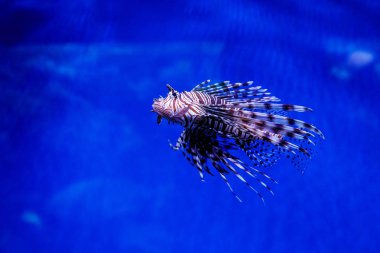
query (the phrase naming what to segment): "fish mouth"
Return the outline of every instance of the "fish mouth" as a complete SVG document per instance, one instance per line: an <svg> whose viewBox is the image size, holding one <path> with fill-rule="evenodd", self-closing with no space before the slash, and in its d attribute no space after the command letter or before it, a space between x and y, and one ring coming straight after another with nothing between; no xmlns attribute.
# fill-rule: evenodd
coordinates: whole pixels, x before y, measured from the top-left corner
<svg viewBox="0 0 380 253"><path fill-rule="evenodd" d="M170 113L165 111L166 110L157 110L153 109L152 111L156 113L157 113L157 124L160 124L162 121L162 119L166 119L166 120L170 121Z"/></svg>
<svg viewBox="0 0 380 253"><path fill-rule="evenodd" d="M168 118L168 112L166 112L166 110L158 103L159 102L155 100L152 106L153 109L150 111L157 113L157 124L159 124L161 123L163 118Z"/></svg>

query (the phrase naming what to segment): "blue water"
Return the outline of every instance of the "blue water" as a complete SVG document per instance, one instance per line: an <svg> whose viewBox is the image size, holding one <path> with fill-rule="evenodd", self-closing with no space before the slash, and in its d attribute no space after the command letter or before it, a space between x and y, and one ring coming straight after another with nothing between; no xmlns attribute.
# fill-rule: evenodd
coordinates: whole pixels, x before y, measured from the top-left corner
<svg viewBox="0 0 380 253"><path fill-rule="evenodd" d="M222 252L380 252L380 167L378 145L379 140L380 46L380 5L378 1L351 0L347 1L152 1L21 1L0 2L0 252ZM284 102L309 106L315 112L293 115L318 126L327 136L303 176L285 160L266 172L280 182L274 186L275 197L265 193L266 205L243 184L231 178L233 184L244 203L237 202L220 178L207 176L202 184L195 168L191 167L183 157L169 148L167 140L176 141L181 127L164 124L157 126L155 115L150 111L153 98L167 94L166 82L179 91L188 90L205 79L241 82L251 80L267 88Z"/></svg>

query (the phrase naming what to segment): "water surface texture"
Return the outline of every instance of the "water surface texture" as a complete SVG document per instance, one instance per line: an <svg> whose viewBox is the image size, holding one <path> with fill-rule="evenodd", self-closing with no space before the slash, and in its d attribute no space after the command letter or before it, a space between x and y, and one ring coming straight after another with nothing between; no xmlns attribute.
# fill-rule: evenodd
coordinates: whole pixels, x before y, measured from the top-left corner
<svg viewBox="0 0 380 253"><path fill-rule="evenodd" d="M55 1L16 1L0 2L0 252L63 252L282 252L380 252L380 167L378 145L380 133L379 103L380 85L380 6L378 1L351 0L340 3L336 1L194 1L107 1L103 0ZM178 91L189 90L207 78L217 82L225 80L240 82L251 80L268 89L285 103L305 105L314 108L313 112L294 115L318 126L326 138L303 176L285 160L266 171L280 183L274 186L275 196L265 195L266 205L243 184L232 178L232 184L244 203L237 202L219 177L206 176L202 184L196 170L182 156L169 148L167 140L175 141L181 130L179 126L157 125L155 115L150 112L153 98L168 93L165 84L169 83Z"/></svg>

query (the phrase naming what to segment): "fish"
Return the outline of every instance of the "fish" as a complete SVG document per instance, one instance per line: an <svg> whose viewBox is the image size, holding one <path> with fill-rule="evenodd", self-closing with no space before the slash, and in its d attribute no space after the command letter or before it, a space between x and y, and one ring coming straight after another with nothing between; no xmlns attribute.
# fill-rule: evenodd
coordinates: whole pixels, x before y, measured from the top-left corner
<svg viewBox="0 0 380 253"><path fill-rule="evenodd" d="M309 123L287 115L293 112L312 112L311 108L305 106L280 103L280 99L274 96L263 87L254 85L253 81L241 83L233 83L226 81L211 84L211 80L206 80L197 85L190 91L177 92L170 84L166 85L168 92L167 96L153 99L152 111L157 114L157 121L158 125L164 119L171 123L181 125L184 129L174 145L169 140L169 146L175 151L180 151L192 166L196 168L203 182L205 173L213 176L218 174L228 187L231 193L238 201L242 202L241 198L236 194L229 181L229 174L233 175L255 192L264 203L263 190L269 191L274 196L271 184L277 184L276 180L263 171L263 169L273 166L282 158L288 158L296 168L303 173L306 165L314 153L315 145L325 138L321 130ZM239 152L250 159L242 159ZM247 176L253 180L246 180Z"/></svg>

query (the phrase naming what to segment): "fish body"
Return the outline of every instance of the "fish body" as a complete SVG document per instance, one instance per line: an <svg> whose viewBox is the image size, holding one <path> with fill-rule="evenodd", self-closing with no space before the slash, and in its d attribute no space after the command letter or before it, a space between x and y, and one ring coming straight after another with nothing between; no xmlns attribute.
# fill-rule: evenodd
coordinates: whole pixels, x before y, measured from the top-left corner
<svg viewBox="0 0 380 253"><path fill-rule="evenodd" d="M157 123L164 119L170 122L179 124L185 128L175 144L170 146L175 150L181 150L186 159L197 169L202 180L205 172L211 175L218 174L225 182L235 197L240 200L232 188L226 176L227 174L232 173L250 188L263 200L263 195L242 176L242 172L251 177L260 185L273 194L273 192L266 181L277 182L259 169L262 167L272 166L282 157L290 158L295 166L303 172L305 161L310 160L316 140L325 138L321 131L313 125L300 120L285 116L283 112L303 112L312 111L309 107L279 103L279 99L260 86L254 86L252 81L241 83L231 83L227 81L211 84L209 79L199 84L190 91L178 92L168 84L168 95L154 100L152 107L154 112L158 114ZM234 150L242 150L253 163L249 165L230 152Z"/></svg>

